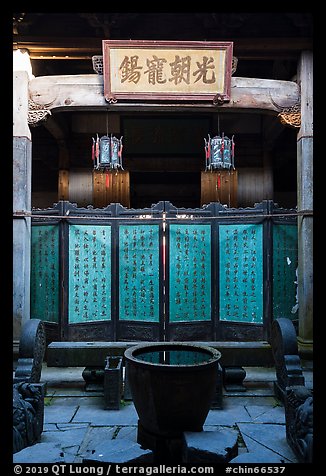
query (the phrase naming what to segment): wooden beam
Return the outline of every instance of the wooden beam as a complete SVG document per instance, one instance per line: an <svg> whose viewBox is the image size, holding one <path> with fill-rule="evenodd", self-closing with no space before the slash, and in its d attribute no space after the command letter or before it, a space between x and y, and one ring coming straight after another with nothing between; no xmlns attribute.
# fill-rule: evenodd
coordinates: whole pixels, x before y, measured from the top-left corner
<svg viewBox="0 0 326 476"><path fill-rule="evenodd" d="M37 105L44 105L47 109L60 111L77 109L92 110L105 108L113 112L126 111L172 111L204 110L202 111L230 110L234 111L243 110L265 110L278 113L278 107L288 107L294 105L299 99L299 88L295 82L287 81L251 78L240 78L235 77L231 79L231 101L218 107L209 102L192 104L146 103L124 103L109 104L105 99L103 93L103 75L89 75L79 75L43 76L32 79L29 84L30 99Z"/></svg>
<svg viewBox="0 0 326 476"><path fill-rule="evenodd" d="M48 59L87 59L94 55L102 55L102 39L93 37L89 38L81 37L64 38L34 37L15 35L14 48L25 48L29 50L30 58L39 60ZM290 38L235 38L223 39L229 41L233 41L234 45L234 55L241 59L257 59L261 60L277 58L289 59L293 59L297 58L301 51L313 48L312 38L306 37L294 37Z"/></svg>

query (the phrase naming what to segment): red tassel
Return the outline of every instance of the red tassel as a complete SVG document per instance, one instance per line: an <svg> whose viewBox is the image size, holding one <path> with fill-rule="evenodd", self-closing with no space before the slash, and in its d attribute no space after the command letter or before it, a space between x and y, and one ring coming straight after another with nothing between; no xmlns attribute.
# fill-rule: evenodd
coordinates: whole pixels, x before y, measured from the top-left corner
<svg viewBox="0 0 326 476"><path fill-rule="evenodd" d="M217 177L217 188L220 189L221 183L221 179L219 175Z"/></svg>
<svg viewBox="0 0 326 476"><path fill-rule="evenodd" d="M94 143L93 141L92 148L92 160L94 163L95 155L95 150Z"/></svg>
<svg viewBox="0 0 326 476"><path fill-rule="evenodd" d="M206 158L209 159L211 154L211 150L210 143L209 141L208 144L206 155Z"/></svg>
<svg viewBox="0 0 326 476"><path fill-rule="evenodd" d="M109 175L110 174L106 173L106 188L109 188Z"/></svg>

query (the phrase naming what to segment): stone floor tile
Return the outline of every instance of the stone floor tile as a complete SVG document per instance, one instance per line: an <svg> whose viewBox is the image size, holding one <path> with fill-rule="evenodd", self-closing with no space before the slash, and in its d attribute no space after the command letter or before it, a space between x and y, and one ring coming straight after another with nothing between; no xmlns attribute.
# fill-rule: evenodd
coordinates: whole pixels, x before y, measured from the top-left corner
<svg viewBox="0 0 326 476"><path fill-rule="evenodd" d="M152 451L148 450L142 449L138 443L123 438L121 439L115 439L105 442L103 442L97 446L95 452L83 458L83 462L94 462L126 464L126 463L137 464L153 463L153 456Z"/></svg>
<svg viewBox="0 0 326 476"><path fill-rule="evenodd" d="M80 456L85 457L95 452L97 447L105 441L110 441L113 437L119 430L119 428L114 426L113 427L97 426L89 426L82 443L80 447L79 454Z"/></svg>
<svg viewBox="0 0 326 476"><path fill-rule="evenodd" d="M296 457L288 444L286 438L286 430L285 425L254 423L238 423L239 430L249 452L252 452L266 450L274 452L284 458L285 462L296 462Z"/></svg>
<svg viewBox="0 0 326 476"><path fill-rule="evenodd" d="M233 406L224 408L220 410L210 410L206 419L204 426L210 425L233 426L238 422L251 422L252 418L251 417L243 406L239 405L240 406Z"/></svg>
<svg viewBox="0 0 326 476"><path fill-rule="evenodd" d="M86 425L83 428L78 428L69 427L65 429L58 429L54 431L47 431L42 433L41 438L41 442L48 443L59 444L63 449L74 446L80 446L85 436L88 429Z"/></svg>
<svg viewBox="0 0 326 476"><path fill-rule="evenodd" d="M50 464L55 463L65 463L64 454L60 445L55 445L52 443L44 443L40 442L42 443L37 443L32 446L27 447L13 455L13 463L46 463Z"/></svg>
<svg viewBox="0 0 326 476"><path fill-rule="evenodd" d="M128 439L135 442L137 441L137 434L138 430L137 426L129 426L127 427L121 427L119 430L119 431L116 436L117 439L124 438Z"/></svg>
<svg viewBox="0 0 326 476"><path fill-rule="evenodd" d="M240 454L228 463L234 464L245 463L257 463L266 464L277 463L282 464L280 463L285 463L284 457L281 456L274 452L266 450L259 449L258 451L250 452L244 452Z"/></svg>
<svg viewBox="0 0 326 476"><path fill-rule="evenodd" d="M266 423L285 424L285 414L283 406L278 406L274 407L258 405L246 405L246 409L252 418L254 422L261 423Z"/></svg>
<svg viewBox="0 0 326 476"><path fill-rule="evenodd" d="M192 432L184 432L184 439L185 443L184 452L184 462L197 464L214 463L226 463L238 454L238 431L234 429L219 427L217 429L212 431Z"/></svg>
<svg viewBox="0 0 326 476"><path fill-rule="evenodd" d="M44 424L53 423L70 423L75 414L79 406L73 405L53 405L44 407Z"/></svg>
<svg viewBox="0 0 326 476"><path fill-rule="evenodd" d="M128 404L121 407L120 410L107 410L102 408L85 406L80 406L73 419L73 423L82 422L89 422L93 425L101 426L128 425L136 425L138 421L138 416L135 409L133 404Z"/></svg>

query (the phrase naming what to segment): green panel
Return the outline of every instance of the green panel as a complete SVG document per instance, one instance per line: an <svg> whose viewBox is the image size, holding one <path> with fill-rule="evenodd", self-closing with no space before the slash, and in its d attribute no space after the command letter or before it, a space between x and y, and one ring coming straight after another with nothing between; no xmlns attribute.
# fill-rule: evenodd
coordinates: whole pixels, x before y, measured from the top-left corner
<svg viewBox="0 0 326 476"><path fill-rule="evenodd" d="M159 322L159 225L138 224L136 225L122 225L119 228L119 319L145 322Z"/></svg>
<svg viewBox="0 0 326 476"><path fill-rule="evenodd" d="M224 321L263 324L263 318L263 226L251 224L238 224L236 225L220 225L219 230L219 265L220 285L219 289L220 295L220 320Z"/></svg>
<svg viewBox="0 0 326 476"><path fill-rule="evenodd" d="M37 319L44 321L58 323L59 319L59 256L58 225L51 225L49 226L32 226L31 245L31 317Z"/></svg>
<svg viewBox="0 0 326 476"><path fill-rule="evenodd" d="M190 224L170 224L170 266L169 273L170 283L169 287L170 299L170 322L206 321L211 319L211 226L203 224L192 225Z"/></svg>
<svg viewBox="0 0 326 476"><path fill-rule="evenodd" d="M84 323L94 321L111 320L111 226L87 225L69 225L69 298L68 323Z"/></svg>
<svg viewBox="0 0 326 476"><path fill-rule="evenodd" d="M273 318L285 317L291 319L298 319L297 310L297 277L296 273L298 262L297 235L297 225L277 224L273 226Z"/></svg>

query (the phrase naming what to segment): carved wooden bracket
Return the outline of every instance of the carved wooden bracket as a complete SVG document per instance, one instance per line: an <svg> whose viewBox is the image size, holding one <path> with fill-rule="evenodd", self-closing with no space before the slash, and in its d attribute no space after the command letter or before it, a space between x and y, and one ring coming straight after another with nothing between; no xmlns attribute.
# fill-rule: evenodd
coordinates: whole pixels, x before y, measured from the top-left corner
<svg viewBox="0 0 326 476"><path fill-rule="evenodd" d="M284 108L278 115L280 122L285 125L294 128L300 128L301 126L301 118L300 103L298 106L297 104L289 108Z"/></svg>
<svg viewBox="0 0 326 476"><path fill-rule="evenodd" d="M50 110L47 108L52 104L53 100L51 103L45 104L36 104L33 100L29 99L28 102L28 114L27 121L28 119L28 124L33 127L39 125L39 123L44 121L46 120L48 116L52 114Z"/></svg>
<svg viewBox="0 0 326 476"><path fill-rule="evenodd" d="M300 99L293 105L289 107L283 107L279 105L271 98L272 103L273 103L279 112L277 116L282 124L294 128L301 128L301 103Z"/></svg>

